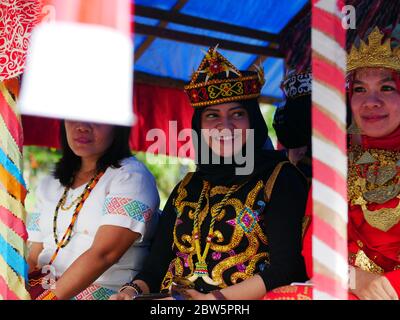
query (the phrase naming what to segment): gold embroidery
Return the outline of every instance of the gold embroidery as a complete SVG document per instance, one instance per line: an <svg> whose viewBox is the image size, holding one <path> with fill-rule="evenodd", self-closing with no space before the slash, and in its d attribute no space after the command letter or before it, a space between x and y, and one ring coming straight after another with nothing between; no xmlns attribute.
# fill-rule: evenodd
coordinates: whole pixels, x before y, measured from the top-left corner
<svg viewBox="0 0 400 320"><path fill-rule="evenodd" d="M176 258L175 261L175 275L179 277L181 277L183 273L183 264L181 260L181 258Z"/></svg>
<svg viewBox="0 0 400 320"><path fill-rule="evenodd" d="M259 246L259 243L254 235L246 234L247 238L249 242L247 249L242 253L238 253L232 256L225 259L214 267L212 271L212 279L220 284L221 288L227 287L227 285L223 278L223 273L227 270L231 268L236 265L245 263L247 261L256 254ZM236 228L242 228L237 225Z"/></svg>
<svg viewBox="0 0 400 320"><path fill-rule="evenodd" d="M242 281L245 280L249 278L249 274L248 276L245 272L236 272L231 275L230 279L232 283L233 284L237 284L239 279L240 280Z"/></svg>
<svg viewBox="0 0 400 320"><path fill-rule="evenodd" d="M365 220L372 226L382 231L387 231L400 222L400 201L396 208L384 208L372 211L368 209L367 204L372 203L382 204L396 197L399 197L400 189L399 177L397 173L397 169L399 165L400 153L392 151L376 149L371 149L367 151L363 151L360 147L354 147L351 151L354 156L352 161L349 162L348 186L348 194L351 205L360 205L364 215Z"/></svg>
<svg viewBox="0 0 400 320"><path fill-rule="evenodd" d="M232 283L236 283L240 279L246 279L254 274L257 262L263 260L269 263L269 258L266 252L257 253L261 244L266 245L267 239L262 229L257 220L257 214L254 210L256 200L259 195L263 195L264 189L264 183L260 179L248 193L244 204L241 200L235 198L231 198L226 201L224 208L220 211L216 217L216 221L221 222L225 225L227 218L224 217L229 213L235 222L233 225L233 230L229 238L218 229L218 223L215 227L210 246L211 250L207 257L207 260L211 259L211 252L218 254L229 253L239 246L244 238L248 244L243 252L234 253L230 256L217 263L210 271L212 280L217 283L221 283L220 287L226 287L227 285L223 278L224 271L242 264L247 266L244 272L235 272L229 279ZM187 278L194 274L194 264L193 262L195 251L194 243L192 235L186 234L177 236L177 228L179 231L179 223L174 226L174 243L177 250L187 255L184 266L180 258L175 261L175 268L171 269L174 272L180 272L180 276ZM182 219L186 218L192 220L197 203L184 200L188 197L187 186L190 180L191 176L184 179L178 189L178 194L174 204L178 211L183 215ZM207 182L206 185L207 189L204 195L206 205L199 215L202 223L208 214L216 214L218 209L218 202L211 206L211 198L218 195L223 195L228 193L230 188L219 186L211 188ZM262 214L264 206L256 204L260 206L258 214ZM169 283L168 279L171 275L166 275L164 283ZM247 220L241 220L244 214L248 214ZM232 208L235 212L232 216Z"/></svg>
<svg viewBox="0 0 400 320"><path fill-rule="evenodd" d="M215 186L217 187L213 187L210 192L210 196L213 197L216 195L225 195L229 190L229 188L224 186Z"/></svg>
<svg viewBox="0 0 400 320"><path fill-rule="evenodd" d="M217 239L217 240L215 241L219 243L224 242L224 238L222 234L219 230L215 230L213 236L213 237Z"/></svg>
<svg viewBox="0 0 400 320"><path fill-rule="evenodd" d="M292 286L288 285L289 286L285 286L277 288L271 291L274 293L291 294L295 293L299 290L298 289L296 286Z"/></svg>
<svg viewBox="0 0 400 320"><path fill-rule="evenodd" d="M355 266L365 271L377 274L381 274L384 273L384 270L374 262L367 256L363 250L359 250L356 255L355 260Z"/></svg>
<svg viewBox="0 0 400 320"><path fill-rule="evenodd" d="M372 226L382 231L386 232L394 226L398 224L400 220L400 201L396 208L384 208L373 211L368 210L366 206L363 206L362 208L366 221Z"/></svg>
<svg viewBox="0 0 400 320"><path fill-rule="evenodd" d="M267 264L270 264L269 257L269 256L266 252L262 252L260 253L255 255L250 261L246 269L246 274L252 276L254 273L256 265L260 260L264 260Z"/></svg>
<svg viewBox="0 0 400 320"><path fill-rule="evenodd" d="M210 247L213 251L222 252L228 252L228 251L237 247L242 239L243 238L244 230L236 225L230 240L230 243L226 245L221 245L214 242L212 242ZM237 199L229 199L226 203L226 204L225 208L229 206L233 207L236 213L235 217L239 215L243 207L243 205L241 201Z"/></svg>

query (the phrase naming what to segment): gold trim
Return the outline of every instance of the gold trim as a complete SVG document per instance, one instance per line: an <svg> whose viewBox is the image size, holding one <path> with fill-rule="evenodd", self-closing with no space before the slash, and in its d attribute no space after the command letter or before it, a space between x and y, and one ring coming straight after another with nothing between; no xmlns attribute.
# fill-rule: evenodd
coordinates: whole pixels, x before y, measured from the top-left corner
<svg viewBox="0 0 400 320"><path fill-rule="evenodd" d="M382 274L384 273L384 269L379 266L367 256L363 250L359 250L355 256L355 260L354 265L365 271L377 274Z"/></svg>
<svg viewBox="0 0 400 320"><path fill-rule="evenodd" d="M255 98L257 98L260 96L260 92L256 94L244 95L232 97L223 98L209 101L205 101L196 103L191 103L192 106L196 108L210 105L220 104L224 103L237 101Z"/></svg>
<svg viewBox="0 0 400 320"><path fill-rule="evenodd" d="M259 80L257 76L257 75L248 76L235 78L221 79L211 80L207 82L203 82L194 84L185 85L184 88L186 90L196 89L202 87L206 87L211 85L218 84L234 82L239 82L251 80Z"/></svg>

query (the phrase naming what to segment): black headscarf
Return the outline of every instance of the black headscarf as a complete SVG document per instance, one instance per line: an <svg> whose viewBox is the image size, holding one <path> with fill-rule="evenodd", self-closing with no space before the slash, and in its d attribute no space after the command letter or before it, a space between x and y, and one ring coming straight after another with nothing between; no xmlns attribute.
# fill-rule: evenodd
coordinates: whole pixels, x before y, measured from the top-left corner
<svg viewBox="0 0 400 320"><path fill-rule="evenodd" d="M298 148L304 146L311 146L311 95L304 95L294 98L288 98L284 106L277 109L274 118L273 125L279 141L286 149Z"/></svg>
<svg viewBox="0 0 400 320"><path fill-rule="evenodd" d="M278 162L285 160L284 154L271 150L264 150L263 148L268 138L268 129L260 109L257 99L246 100L238 101L247 112L249 117L250 129L254 129L254 168L252 173L248 175L236 175L236 169L242 167L232 160L232 164L227 164L223 163L224 158L220 158L220 164L212 164L211 161L207 164L201 163L201 149L199 140L199 146L195 146L197 170L196 175L200 178L209 181L213 184L218 185L226 185L239 184L262 172L268 171L269 167L272 170ZM198 137L203 140L202 143L206 143L201 133L201 116L206 108L201 109L196 109L192 118L192 128L196 133ZM242 148L242 155L245 156L246 148L246 144ZM210 160L213 152L209 147Z"/></svg>

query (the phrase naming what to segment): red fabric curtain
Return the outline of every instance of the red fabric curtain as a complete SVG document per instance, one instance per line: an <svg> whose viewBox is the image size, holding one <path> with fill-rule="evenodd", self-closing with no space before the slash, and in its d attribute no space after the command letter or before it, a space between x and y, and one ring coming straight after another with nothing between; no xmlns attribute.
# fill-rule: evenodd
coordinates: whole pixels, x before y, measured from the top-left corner
<svg viewBox="0 0 400 320"><path fill-rule="evenodd" d="M175 150L187 142L183 141L178 141L174 133L169 130L170 121L176 121L177 133L186 128L191 128L191 121L193 110L185 93L181 90L143 84L135 84L134 91L134 112L137 120L132 129L130 141L131 148L136 151L146 151L155 141L146 141L146 136L150 129L159 128L166 136L166 155L176 155ZM22 116L22 121L24 132L24 144L59 148L59 120L53 119L29 116ZM173 138L170 143L168 137Z"/></svg>

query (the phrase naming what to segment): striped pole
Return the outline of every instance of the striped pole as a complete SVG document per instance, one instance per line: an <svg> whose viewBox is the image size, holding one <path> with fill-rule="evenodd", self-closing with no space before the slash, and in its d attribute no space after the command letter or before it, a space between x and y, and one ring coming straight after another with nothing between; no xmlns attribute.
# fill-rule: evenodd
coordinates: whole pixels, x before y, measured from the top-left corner
<svg viewBox="0 0 400 320"><path fill-rule="evenodd" d="M0 68L0 299L14 300L31 299L26 289L28 267L26 260L26 249L27 233L25 225L26 215L24 204L27 191L22 172L22 157L23 133L19 114L16 105L16 100L19 90L19 81L17 77L23 72L29 36L34 24L38 21L41 8L41 3L37 0L18 1L14 0L2 0L0 4L0 31L7 30L2 33L1 51L0 56L2 62Z"/></svg>
<svg viewBox="0 0 400 320"><path fill-rule="evenodd" d="M25 284L27 280L26 246L27 234L25 226L26 212L24 208L24 202L26 194L26 186L22 174L22 129L19 117L17 113L15 99L15 90L12 94L12 87L18 87L17 79L13 79L12 82L0 82L0 198L0 299L29 299L29 295L25 288Z"/></svg>
<svg viewBox="0 0 400 320"><path fill-rule="evenodd" d="M313 180L312 184L313 212L313 235L312 240L313 262L313 280L314 286L313 299L317 300L334 299L347 299L348 277L347 248L347 223L348 219L347 196L346 114L345 93L345 68L346 58L345 49L346 30L342 27L340 11L344 4L342 0L313 0L312 13L312 66L313 76L312 99L313 103L312 114L313 135L312 139L313 151Z"/></svg>

